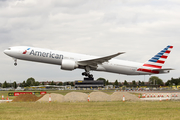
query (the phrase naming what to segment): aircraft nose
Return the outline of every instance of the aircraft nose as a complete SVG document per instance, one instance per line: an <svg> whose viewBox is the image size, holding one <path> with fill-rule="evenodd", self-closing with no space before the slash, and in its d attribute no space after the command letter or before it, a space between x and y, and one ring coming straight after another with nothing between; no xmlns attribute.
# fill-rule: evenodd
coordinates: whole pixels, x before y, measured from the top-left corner
<svg viewBox="0 0 180 120"><path fill-rule="evenodd" d="M6 55L10 54L10 50L9 49L5 49L7 50L4 50L4 52Z"/></svg>

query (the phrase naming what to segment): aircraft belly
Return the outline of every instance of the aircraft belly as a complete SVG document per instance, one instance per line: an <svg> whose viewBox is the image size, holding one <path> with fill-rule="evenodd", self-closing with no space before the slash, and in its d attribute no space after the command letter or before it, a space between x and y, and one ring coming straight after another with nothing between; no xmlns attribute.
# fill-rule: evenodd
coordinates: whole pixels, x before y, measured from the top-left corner
<svg viewBox="0 0 180 120"><path fill-rule="evenodd" d="M108 65L104 65L102 66L104 69L97 69L98 71L102 71L116 73L120 74L133 75L139 75L139 73L135 71L138 69L136 67L124 66L120 65L122 66ZM97 67L99 68L99 66Z"/></svg>
<svg viewBox="0 0 180 120"><path fill-rule="evenodd" d="M46 63L50 64L61 65L62 61L62 59L56 59L43 57L37 56L36 56L22 55L19 55L15 57L18 59L29 61L37 62Z"/></svg>

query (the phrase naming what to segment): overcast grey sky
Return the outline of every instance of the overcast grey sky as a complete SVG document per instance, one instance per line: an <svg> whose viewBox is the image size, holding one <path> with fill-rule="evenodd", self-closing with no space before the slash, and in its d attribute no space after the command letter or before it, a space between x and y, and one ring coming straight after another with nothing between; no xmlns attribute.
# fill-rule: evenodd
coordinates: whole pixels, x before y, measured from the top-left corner
<svg viewBox="0 0 180 120"><path fill-rule="evenodd" d="M140 62L145 62L168 45L173 45L174 47L164 66L166 68L174 68L175 70L168 74L156 75L165 81L166 81L172 77L176 78L180 77L179 63L180 59L180 1L178 0L45 0L0 0L0 59L0 75L1 73L0 82L8 81L6 82L14 81L21 82L30 77L34 77L38 81L71 81L84 78L80 74L85 70L75 70L71 72L60 70L60 66L58 66L24 61L18 60L18 66L14 67L14 61L3 53L3 50L11 46L24 46L22 45L46 48L57 50L101 56L105 56L119 52L125 51L126 53L115 58L126 60ZM92 71L95 79L102 77L106 78L110 81L115 81L116 79L121 82L125 80L131 81L134 80L144 80L144 76L130 76L101 72ZM150 76L146 76L145 78L146 82Z"/></svg>

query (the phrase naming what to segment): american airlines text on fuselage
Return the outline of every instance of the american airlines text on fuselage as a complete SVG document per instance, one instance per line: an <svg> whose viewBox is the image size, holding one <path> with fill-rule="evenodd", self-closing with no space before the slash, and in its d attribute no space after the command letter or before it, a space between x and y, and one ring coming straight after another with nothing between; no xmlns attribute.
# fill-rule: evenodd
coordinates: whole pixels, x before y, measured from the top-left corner
<svg viewBox="0 0 180 120"><path fill-rule="evenodd" d="M63 55L59 54L56 54L51 52L47 53L48 52L44 52L32 50L31 51L29 55L39 56L52 58L57 59L63 59Z"/></svg>

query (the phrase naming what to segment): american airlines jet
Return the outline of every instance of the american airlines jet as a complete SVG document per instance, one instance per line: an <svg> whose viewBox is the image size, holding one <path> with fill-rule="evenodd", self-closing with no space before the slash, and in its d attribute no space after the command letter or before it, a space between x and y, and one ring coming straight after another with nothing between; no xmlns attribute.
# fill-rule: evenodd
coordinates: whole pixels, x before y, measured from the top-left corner
<svg viewBox="0 0 180 120"><path fill-rule="evenodd" d="M62 71L63 70L68 70L70 71L79 68L79 69L83 69L86 71L81 74L90 78L93 78L93 75L89 73L92 70L97 71L101 71L115 73L129 75L149 75L154 74L169 73L169 71L174 69L168 68L162 68L163 64L164 65L165 61L170 53L173 46L168 46L162 50L153 57L146 62L144 63L133 62L122 60L115 59L113 58L117 56L124 53L125 52L121 52L107 56L101 57L86 55L74 53L44 49L32 47L24 46L18 46L14 47L10 47L4 51L5 54L13 58L15 62L14 64L16 67L17 63L17 59L29 61L45 63L58 65L61 66Z"/></svg>

